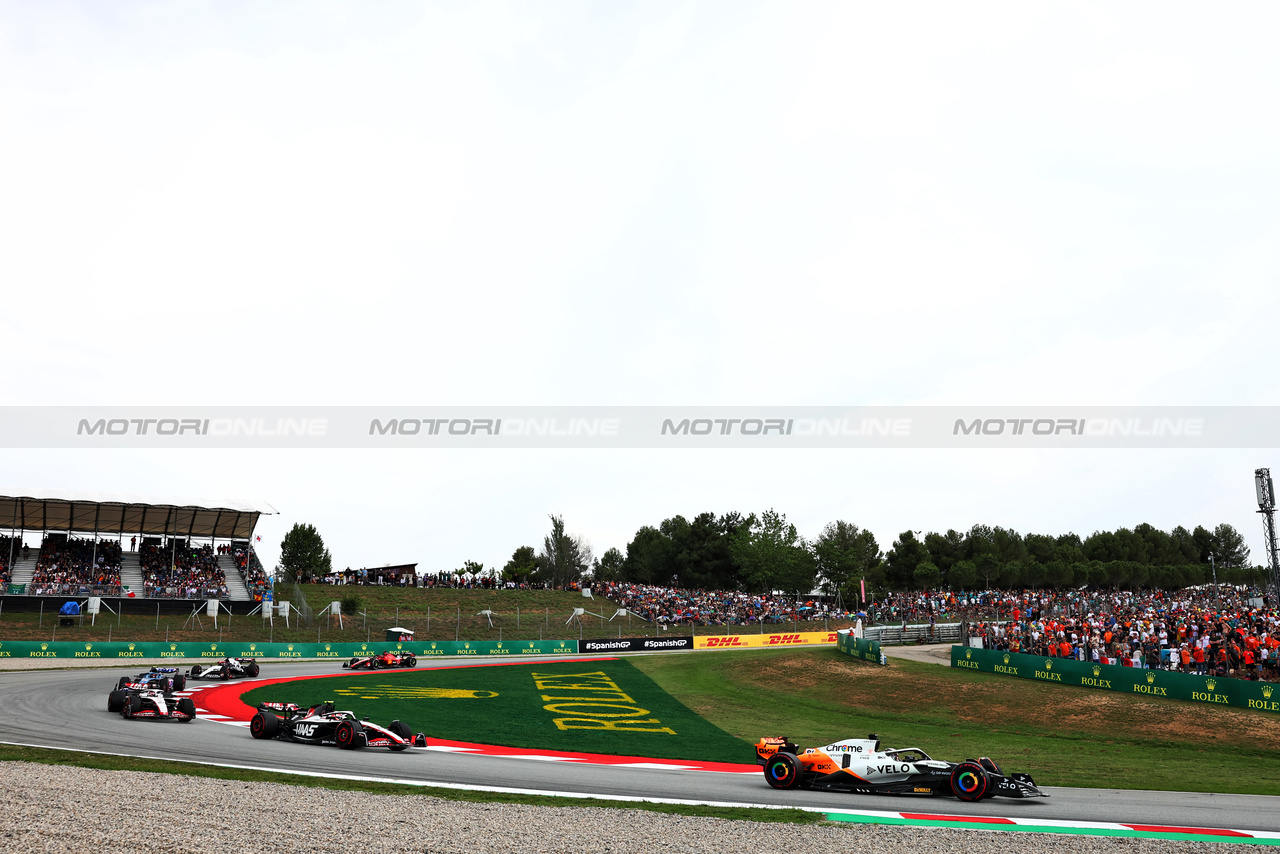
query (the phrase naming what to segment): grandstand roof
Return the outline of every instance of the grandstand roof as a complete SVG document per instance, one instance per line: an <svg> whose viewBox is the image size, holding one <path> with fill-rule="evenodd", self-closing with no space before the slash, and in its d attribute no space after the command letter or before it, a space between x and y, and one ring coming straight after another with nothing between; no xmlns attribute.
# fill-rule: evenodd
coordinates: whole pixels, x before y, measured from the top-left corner
<svg viewBox="0 0 1280 854"><path fill-rule="evenodd" d="M26 490L0 494L0 528L15 528L20 530L73 531L85 533L134 535L163 535L249 539L261 515L273 515L278 512L267 503L239 500L198 500L175 496L142 496L130 494L63 490Z"/></svg>

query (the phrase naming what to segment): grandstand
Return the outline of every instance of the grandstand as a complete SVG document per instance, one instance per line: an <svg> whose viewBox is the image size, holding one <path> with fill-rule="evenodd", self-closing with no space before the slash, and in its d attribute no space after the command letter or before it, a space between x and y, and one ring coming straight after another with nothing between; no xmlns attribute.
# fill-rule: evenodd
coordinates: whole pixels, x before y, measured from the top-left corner
<svg viewBox="0 0 1280 854"><path fill-rule="evenodd" d="M231 603L259 600L267 583L251 544L259 517L278 512L268 504L243 501L199 501L173 497L155 498L120 494L44 490L0 495L0 590L10 607L22 598L91 596L135 600L201 600L216 598ZM30 547L37 534L39 547Z"/></svg>

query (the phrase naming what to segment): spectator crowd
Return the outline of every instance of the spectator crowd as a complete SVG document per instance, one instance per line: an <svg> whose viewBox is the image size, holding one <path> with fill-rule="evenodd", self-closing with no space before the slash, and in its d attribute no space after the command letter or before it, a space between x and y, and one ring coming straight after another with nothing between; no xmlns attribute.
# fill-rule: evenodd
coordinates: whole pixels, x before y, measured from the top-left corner
<svg viewBox="0 0 1280 854"><path fill-rule="evenodd" d="M121 591L120 571L121 559L120 543L114 541L77 538L51 534L46 536L42 542L37 563L27 592L36 595L73 595L118 596Z"/></svg>
<svg viewBox="0 0 1280 854"><path fill-rule="evenodd" d="M1167 593L1162 591L1124 592L1095 596L1074 596L1027 595L1022 601L1002 602L1008 613L995 613L970 624L971 637L979 637L988 648L1055 657L1245 679L1274 681L1280 678L1277 655L1280 650L1280 610L1263 607L1261 591L1239 590L1225 585Z"/></svg>
<svg viewBox="0 0 1280 854"><path fill-rule="evenodd" d="M603 596L636 614L661 625L745 626L761 624L833 619L855 619L856 615L818 600L731 591L707 591L624 583L605 582L596 588Z"/></svg>
<svg viewBox="0 0 1280 854"><path fill-rule="evenodd" d="M225 575L210 544L193 548L187 540L157 544L144 544L139 552L144 584L144 595L153 598L226 598L228 594Z"/></svg>

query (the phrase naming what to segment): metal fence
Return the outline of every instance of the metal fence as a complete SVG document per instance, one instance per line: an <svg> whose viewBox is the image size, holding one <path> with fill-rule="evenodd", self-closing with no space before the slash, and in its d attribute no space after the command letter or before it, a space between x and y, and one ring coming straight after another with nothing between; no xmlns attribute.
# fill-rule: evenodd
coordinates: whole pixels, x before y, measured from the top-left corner
<svg viewBox="0 0 1280 854"><path fill-rule="evenodd" d="M885 625L864 627L863 633L864 639L878 641L882 646L889 645L923 644L928 643L960 643L963 636L963 623L936 624L932 627L928 623L908 625Z"/></svg>

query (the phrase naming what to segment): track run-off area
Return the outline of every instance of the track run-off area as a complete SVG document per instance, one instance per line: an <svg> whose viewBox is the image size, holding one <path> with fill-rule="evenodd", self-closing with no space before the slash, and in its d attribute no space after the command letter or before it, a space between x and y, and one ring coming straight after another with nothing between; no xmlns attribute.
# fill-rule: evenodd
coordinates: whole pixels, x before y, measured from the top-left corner
<svg viewBox="0 0 1280 854"><path fill-rule="evenodd" d="M448 788L602 799L770 808L795 808L822 813L835 821L1158 838L1280 845L1280 797L1267 796L1043 787L1052 797L1022 801L998 798L971 804L948 798L852 795L806 790L771 790L748 754L741 765L501 747L435 739L427 728L428 746L397 753L375 749L350 751L252 738L246 726L254 710L240 701L241 694L268 683L322 677L353 679L385 678L388 670L365 674L344 670L335 662L264 662L257 679L207 683L190 682L183 693L195 699L200 719L188 724L163 721L127 721L106 709L106 695L120 676L137 674L141 661L125 666L0 672L0 719L5 720L3 743L18 745L188 762L225 767ZM417 670L500 665L469 660L421 661ZM560 657L519 661L565 663ZM677 655L723 653L683 652Z"/></svg>

